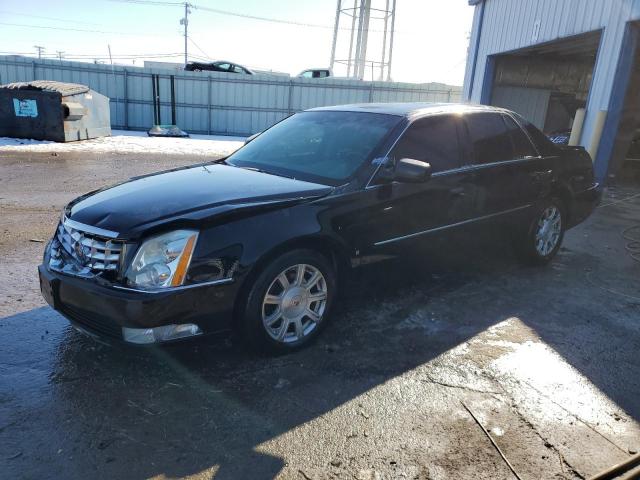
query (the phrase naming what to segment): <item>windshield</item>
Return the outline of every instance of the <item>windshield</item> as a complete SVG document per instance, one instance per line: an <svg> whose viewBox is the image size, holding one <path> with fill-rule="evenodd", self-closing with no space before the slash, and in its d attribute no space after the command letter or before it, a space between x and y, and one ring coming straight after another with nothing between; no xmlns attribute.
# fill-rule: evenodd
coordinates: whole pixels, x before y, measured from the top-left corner
<svg viewBox="0 0 640 480"><path fill-rule="evenodd" d="M266 131L226 159L226 163L239 167L259 169L271 173L331 185L339 185L350 179L369 158L394 126L400 122L401 118L389 115L357 112L316 111L318 112L303 112L289 117Z"/></svg>

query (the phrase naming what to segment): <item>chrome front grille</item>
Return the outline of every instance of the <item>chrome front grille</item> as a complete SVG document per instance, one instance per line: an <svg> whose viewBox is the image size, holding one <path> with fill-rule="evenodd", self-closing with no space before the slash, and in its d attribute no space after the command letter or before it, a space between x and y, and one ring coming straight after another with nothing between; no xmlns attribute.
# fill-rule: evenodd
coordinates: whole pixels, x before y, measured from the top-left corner
<svg viewBox="0 0 640 480"><path fill-rule="evenodd" d="M68 273L72 273L84 275L105 272L117 272L120 264L120 259L123 249L123 243L80 229L76 223L64 219L59 224L52 245L50 267ZM69 263L70 258L74 264Z"/></svg>

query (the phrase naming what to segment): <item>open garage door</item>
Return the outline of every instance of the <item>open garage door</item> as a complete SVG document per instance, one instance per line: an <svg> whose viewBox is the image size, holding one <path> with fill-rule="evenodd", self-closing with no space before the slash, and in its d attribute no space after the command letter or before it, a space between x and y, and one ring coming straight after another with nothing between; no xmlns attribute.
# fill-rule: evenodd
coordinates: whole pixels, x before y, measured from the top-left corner
<svg viewBox="0 0 640 480"><path fill-rule="evenodd" d="M576 111L586 105L601 34L600 30L511 52L494 57L494 75L489 103L518 112L533 123L557 143L567 143Z"/></svg>

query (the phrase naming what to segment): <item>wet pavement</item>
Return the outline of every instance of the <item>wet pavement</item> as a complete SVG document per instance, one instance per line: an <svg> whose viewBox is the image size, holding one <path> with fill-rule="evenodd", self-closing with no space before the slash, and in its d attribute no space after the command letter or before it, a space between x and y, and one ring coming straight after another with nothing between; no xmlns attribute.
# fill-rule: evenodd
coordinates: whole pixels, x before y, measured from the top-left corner
<svg viewBox="0 0 640 480"><path fill-rule="evenodd" d="M515 478L473 416L484 426L522 479L586 478L640 450L640 265L631 258L621 231L640 222L640 191L628 188L609 191L603 205L587 222L570 231L556 260L546 268L520 267L505 244L492 237L456 244L444 255L437 244L404 258L364 267L346 281L331 324L316 343L302 352L278 357L260 357L246 351L231 338L153 349L106 347L74 331L61 316L46 306L39 296L36 272L45 240L51 235L63 204L80 193L138 174L195 161L203 158L97 154L88 156L0 153L0 274L4 295L0 302L0 478L195 478L238 479L403 478L442 479Z"/></svg>

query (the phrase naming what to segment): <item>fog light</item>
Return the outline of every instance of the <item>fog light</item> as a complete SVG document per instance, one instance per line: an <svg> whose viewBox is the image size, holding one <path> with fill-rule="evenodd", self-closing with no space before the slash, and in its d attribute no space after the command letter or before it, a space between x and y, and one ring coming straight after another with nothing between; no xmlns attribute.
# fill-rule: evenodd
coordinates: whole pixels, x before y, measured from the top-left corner
<svg viewBox="0 0 640 480"><path fill-rule="evenodd" d="M164 342L177 339L200 335L202 334L202 330L195 324L181 324L177 325L173 324L152 328L142 329L122 327L123 338L126 342L138 344L148 344Z"/></svg>

